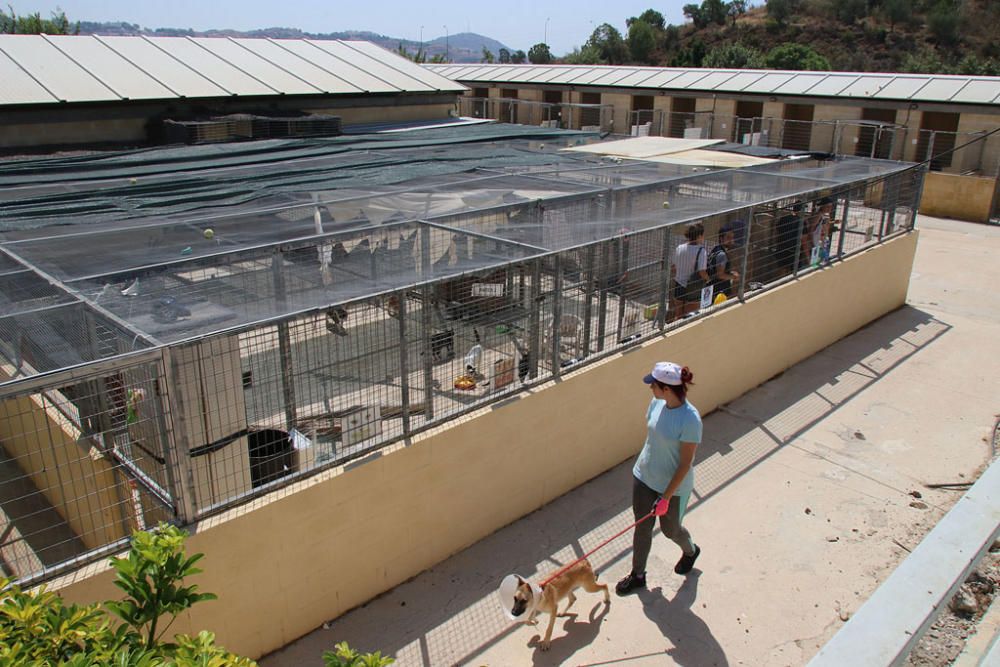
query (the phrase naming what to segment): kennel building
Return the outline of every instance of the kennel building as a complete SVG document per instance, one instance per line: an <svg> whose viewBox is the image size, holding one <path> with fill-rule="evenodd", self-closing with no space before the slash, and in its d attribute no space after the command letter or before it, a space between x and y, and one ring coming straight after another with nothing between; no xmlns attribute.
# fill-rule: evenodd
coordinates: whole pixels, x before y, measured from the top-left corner
<svg viewBox="0 0 1000 667"><path fill-rule="evenodd" d="M912 230L925 167L885 160L770 150L710 142L696 159L664 147L649 151L603 147L595 133L492 124L343 137L184 147L0 163L0 492L3 572L23 582L39 581L120 548L131 532L164 521L190 523L327 468L340 465L613 353ZM692 222L704 224L707 252L724 225L736 231L727 256L741 276L725 294L707 294L696 313L679 314L670 293L673 251ZM821 226L817 221L825 201L833 207Z"/></svg>

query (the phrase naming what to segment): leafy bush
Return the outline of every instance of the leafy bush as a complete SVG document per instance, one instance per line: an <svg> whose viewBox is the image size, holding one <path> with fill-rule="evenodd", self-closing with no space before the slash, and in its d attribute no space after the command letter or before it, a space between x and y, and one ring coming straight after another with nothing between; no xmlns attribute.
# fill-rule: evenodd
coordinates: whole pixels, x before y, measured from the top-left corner
<svg viewBox="0 0 1000 667"><path fill-rule="evenodd" d="M527 55L529 61L534 64L546 64L552 62L552 55L549 46L544 43L537 43L530 48Z"/></svg>
<svg viewBox="0 0 1000 667"><path fill-rule="evenodd" d="M739 43L734 44L726 44L712 49L704 58L701 66L708 68L721 68L744 69L763 68L765 64L764 55L759 51Z"/></svg>
<svg viewBox="0 0 1000 667"><path fill-rule="evenodd" d="M960 22L958 10L950 0L940 0L927 15L927 27L933 38L939 43L945 45L954 45L958 41Z"/></svg>
<svg viewBox="0 0 1000 667"><path fill-rule="evenodd" d="M162 643L161 638L176 616L200 601L215 599L215 595L197 592L197 585L183 586L183 578L200 572L194 565L203 554L186 557L183 550L186 533L173 526L161 525L155 532L136 532L127 557L110 559L116 574L115 584L128 595L124 600L109 602L84 606L66 605L61 597L42 588L26 592L6 578L0 578L0 664L15 667L35 667L41 665L65 665L69 667L95 667L113 664L119 667L168 667L197 664L206 667L252 667L256 662L234 655L215 645L213 633L203 631L196 637L176 635L173 643ZM157 634L158 623L165 614L171 617L167 626ZM124 622L112 625L112 617L106 609Z"/></svg>
<svg viewBox="0 0 1000 667"><path fill-rule="evenodd" d="M796 70L827 70L831 69L829 61L810 47L801 44L785 43L771 49L766 56L767 67L775 69Z"/></svg>
<svg viewBox="0 0 1000 667"><path fill-rule="evenodd" d="M650 56L655 47L655 36L653 27L641 20L636 20L629 25L627 41L629 51L633 60L642 63L650 63Z"/></svg>
<svg viewBox="0 0 1000 667"><path fill-rule="evenodd" d="M830 6L832 15L846 25L851 25L868 15L868 4L866 0L830 0Z"/></svg>
<svg viewBox="0 0 1000 667"><path fill-rule="evenodd" d="M335 645L335 651L324 651L323 658L326 667L385 667L395 662L394 658L387 656L383 657L380 652L360 654L355 650L350 648L347 642L341 642Z"/></svg>
<svg viewBox="0 0 1000 667"><path fill-rule="evenodd" d="M795 0L767 0L766 7L768 17L773 20L778 27L783 26L792 15L796 8L796 4Z"/></svg>

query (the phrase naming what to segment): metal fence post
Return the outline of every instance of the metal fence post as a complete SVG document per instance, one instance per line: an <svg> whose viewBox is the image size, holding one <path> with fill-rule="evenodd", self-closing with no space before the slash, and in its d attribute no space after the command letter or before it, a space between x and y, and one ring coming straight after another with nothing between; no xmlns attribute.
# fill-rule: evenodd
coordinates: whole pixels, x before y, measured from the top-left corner
<svg viewBox="0 0 1000 667"><path fill-rule="evenodd" d="M585 352L585 356L589 355L591 347L592 325L591 321L593 306L593 297L595 286L595 248L594 244L589 244L586 249L585 295L584 312L583 348Z"/></svg>
<svg viewBox="0 0 1000 667"><path fill-rule="evenodd" d="M540 312L542 301L540 278L541 274L540 267L541 260L537 258L531 261L531 279L529 287L529 306L528 339L527 343L528 353L528 377L532 379L538 378L538 367L540 348L539 343L540 321Z"/></svg>
<svg viewBox="0 0 1000 667"><path fill-rule="evenodd" d="M433 366L434 362L432 341L434 333L433 318L433 287L425 284L421 291L422 298L421 309L422 331L424 395L424 408L425 424L430 423L434 418L434 398L433 393L434 389Z"/></svg>
<svg viewBox="0 0 1000 667"><path fill-rule="evenodd" d="M843 210L842 208L841 220L838 243L837 255L838 259L842 259L848 221L848 217L850 209L851 191L848 190L845 196Z"/></svg>
<svg viewBox="0 0 1000 667"><path fill-rule="evenodd" d="M279 354L283 370L281 377L282 394L284 404L287 428L293 428L297 421L295 393L294 386L294 368L287 320L282 320L277 323ZM286 301L282 251L278 247L272 256L272 274L274 283L275 299L280 310L284 310Z"/></svg>
<svg viewBox="0 0 1000 667"><path fill-rule="evenodd" d="M562 306L562 290L563 284L561 266L561 255L557 253L553 258L554 271L553 304L552 311L553 315L551 336L552 346L552 372L555 379L559 378L561 374L561 328Z"/></svg>
<svg viewBox="0 0 1000 667"><path fill-rule="evenodd" d="M796 240L796 244L792 276L797 277L800 268L799 263L801 253L803 236L805 221L805 211L798 211L798 228Z"/></svg>
<svg viewBox="0 0 1000 667"><path fill-rule="evenodd" d="M398 319L401 383L400 387L401 393L401 411L403 435L408 438L411 432L410 417L409 370L409 347L407 341L406 321L407 313L407 295L405 290L399 293L397 315Z"/></svg>
<svg viewBox="0 0 1000 667"><path fill-rule="evenodd" d="M597 352L603 351L605 343L606 322L607 310L607 298L609 278L609 265L610 243L608 240L600 244L601 248L601 260L599 265L598 276L599 293L598 298L598 309Z"/></svg>
<svg viewBox="0 0 1000 667"><path fill-rule="evenodd" d="M663 330L667 322L666 312L669 299L670 275L670 240L671 234L669 226L662 228L663 236L661 244L661 270L659 296L657 306L657 315L656 324L658 329Z"/></svg>
<svg viewBox="0 0 1000 667"><path fill-rule="evenodd" d="M919 181L916 190L915 201L913 202L909 227L911 230L915 228L915 224L922 198L922 194L925 181L928 170L928 166L917 167L914 172L919 174Z"/></svg>
<svg viewBox="0 0 1000 667"><path fill-rule="evenodd" d="M752 230L756 207L750 207L748 214L748 218L746 226L746 233L742 245L743 254L738 292L738 298L740 302L745 302L745 295L747 270L750 251L750 242L752 235Z"/></svg>

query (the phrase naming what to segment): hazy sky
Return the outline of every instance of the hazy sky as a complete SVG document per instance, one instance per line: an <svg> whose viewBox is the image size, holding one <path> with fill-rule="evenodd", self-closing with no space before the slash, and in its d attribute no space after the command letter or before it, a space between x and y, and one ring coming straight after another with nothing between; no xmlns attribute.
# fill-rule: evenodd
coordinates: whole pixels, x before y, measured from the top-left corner
<svg viewBox="0 0 1000 667"><path fill-rule="evenodd" d="M526 50L545 38L547 18L547 40L554 53L560 55L583 43L597 25L607 21L625 34L625 19L653 6L663 13L668 23L683 23L682 1L653 4L648 0L637 1L595 2L580 0L552 0L545 2L514 0L490 2L445 2L438 0L393 0L373 2L324 0L65 0L10 0L16 13L40 13L46 18L57 5L71 20L122 21L150 28L168 27L200 30L228 28L242 30L271 27L289 27L315 33L349 30L366 30L390 36L418 40L423 26L423 39L429 40L449 34L469 31L492 37L512 48Z"/></svg>

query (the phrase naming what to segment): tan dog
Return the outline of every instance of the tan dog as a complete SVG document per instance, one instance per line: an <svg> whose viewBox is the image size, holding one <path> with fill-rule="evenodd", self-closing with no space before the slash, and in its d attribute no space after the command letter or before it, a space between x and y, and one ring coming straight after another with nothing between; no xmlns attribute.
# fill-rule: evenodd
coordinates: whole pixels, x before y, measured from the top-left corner
<svg viewBox="0 0 1000 667"><path fill-rule="evenodd" d="M605 605L610 605L610 598L607 584L599 584L591 564L586 560L582 560L554 578L545 585L537 599L536 594L537 587L533 587L530 583L518 577L518 586L514 596L514 604L510 614L516 617L531 609L530 614L524 623L532 625L537 624L536 616L542 612L550 615L548 626L540 645L541 651L546 651L550 648L552 631L557 616L566 616L569 609L576 601L574 590L582 586L586 592L603 591ZM559 603L566 597L570 600L562 614L557 613Z"/></svg>

